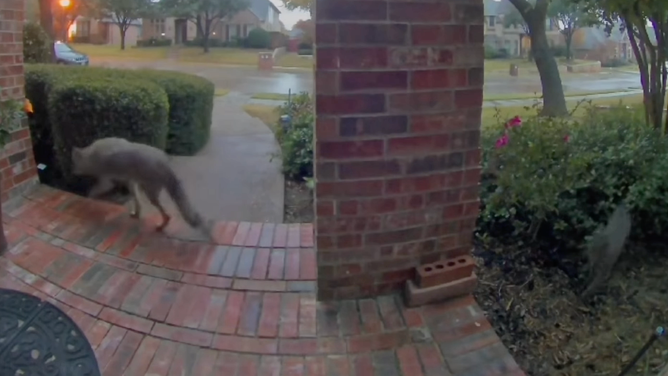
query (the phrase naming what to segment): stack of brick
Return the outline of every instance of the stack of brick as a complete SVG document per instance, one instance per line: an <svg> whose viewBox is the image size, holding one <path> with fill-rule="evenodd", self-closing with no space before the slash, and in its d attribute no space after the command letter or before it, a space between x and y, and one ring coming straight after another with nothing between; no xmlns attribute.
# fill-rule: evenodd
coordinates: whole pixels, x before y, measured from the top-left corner
<svg viewBox="0 0 668 376"><path fill-rule="evenodd" d="M411 307L438 302L453 298L471 293L475 289L477 282L477 278L473 270L475 266L474 260L469 256L465 255L419 266L415 268L415 280L407 280L405 290L406 304Z"/></svg>

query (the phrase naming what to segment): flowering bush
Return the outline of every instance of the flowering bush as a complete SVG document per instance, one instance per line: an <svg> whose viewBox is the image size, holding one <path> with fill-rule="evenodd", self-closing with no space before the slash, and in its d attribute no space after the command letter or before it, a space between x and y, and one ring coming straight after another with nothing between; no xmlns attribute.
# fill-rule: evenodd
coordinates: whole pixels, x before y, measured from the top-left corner
<svg viewBox="0 0 668 376"><path fill-rule="evenodd" d="M652 236L661 234L661 229L668 225L668 139L645 125L643 113L620 108L603 113L591 107L584 116L577 119L553 119L534 116L523 119L515 118L488 128L483 133L483 184L481 196L483 210L479 222L479 229L494 234L549 241L552 246L580 247L585 236L591 234L598 225L605 222L614 205L625 198L634 212L634 235L639 236Z"/></svg>

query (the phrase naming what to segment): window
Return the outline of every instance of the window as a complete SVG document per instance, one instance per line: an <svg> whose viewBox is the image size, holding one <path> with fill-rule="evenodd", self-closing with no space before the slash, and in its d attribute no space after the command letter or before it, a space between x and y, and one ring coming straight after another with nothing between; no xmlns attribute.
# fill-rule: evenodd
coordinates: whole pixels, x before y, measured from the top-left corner
<svg viewBox="0 0 668 376"><path fill-rule="evenodd" d="M248 25L244 24L243 27L243 34L242 32L243 37L247 37L248 35Z"/></svg>
<svg viewBox="0 0 668 376"><path fill-rule="evenodd" d="M154 36L158 37L166 35L165 34L165 20L164 18L162 19L151 19L150 22L152 30Z"/></svg>
<svg viewBox="0 0 668 376"><path fill-rule="evenodd" d="M88 21L77 21L76 26L76 35L80 37L89 37L90 35L90 21L86 20Z"/></svg>
<svg viewBox="0 0 668 376"><path fill-rule="evenodd" d="M488 26L490 27L494 27L495 25L495 16L489 16L488 19Z"/></svg>

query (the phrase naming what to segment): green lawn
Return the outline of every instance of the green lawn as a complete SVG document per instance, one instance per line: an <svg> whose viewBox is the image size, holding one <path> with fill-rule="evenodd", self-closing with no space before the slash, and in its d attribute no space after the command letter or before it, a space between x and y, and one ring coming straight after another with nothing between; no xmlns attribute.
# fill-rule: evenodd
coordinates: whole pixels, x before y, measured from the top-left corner
<svg viewBox="0 0 668 376"><path fill-rule="evenodd" d="M121 50L119 46L85 44L70 44L74 49L93 58L114 58L137 59L164 59L168 57L168 48L162 47L154 47L144 48L128 47L124 50Z"/></svg>
<svg viewBox="0 0 668 376"><path fill-rule="evenodd" d="M252 99L271 100L277 100L286 101L290 98L288 94L280 93L257 93L251 96Z"/></svg>
<svg viewBox="0 0 668 376"><path fill-rule="evenodd" d="M482 115L482 125L492 125L497 121L497 117L504 120L515 116L525 117L536 113L536 109L525 106L511 106L507 107L501 107L495 108L493 107L483 108ZM273 129L278 120L279 115L274 106L261 105L257 104L248 104L243 107L246 112L251 116L259 119ZM601 106L622 104L634 106L642 103L642 95L632 95L624 97L591 100L592 104ZM578 101L571 101L567 103L571 110L575 109L575 115L584 111L587 107L587 103L584 103L578 107Z"/></svg>
<svg viewBox="0 0 668 376"><path fill-rule="evenodd" d="M484 94L484 100L487 101L517 100L524 99L540 99L542 92L538 92L536 93L515 93L493 94L488 95ZM586 91L581 91L565 92L565 98L591 95L617 93L624 92L630 90L624 90L618 89L616 90Z"/></svg>
<svg viewBox="0 0 668 376"><path fill-rule="evenodd" d="M507 74L509 71L510 64L515 64L519 66L520 72L524 69L536 69L535 63L532 61L528 61L528 59L485 59L485 70L487 73L498 72L504 72ZM588 61L580 60L568 61L563 58L557 58L557 62L560 66L564 66L568 64L576 64L591 63Z"/></svg>
<svg viewBox="0 0 668 376"><path fill-rule="evenodd" d="M205 54L200 47L178 47L177 57L179 61L194 63L256 66L259 52L268 52L264 50L214 47L210 49L210 52ZM118 46L83 44L71 44L75 49L94 58L160 59L168 58L171 47L146 47L142 48L128 47L122 51ZM485 61L485 72L490 73L508 73L510 64L517 64L520 69L535 69L535 63L524 59L494 59ZM274 64L277 67L313 69L314 61L312 56L300 56L294 53L288 53L283 56ZM565 65L569 62L562 58L556 59L560 65ZM577 60L569 63L582 63L586 62Z"/></svg>
<svg viewBox="0 0 668 376"><path fill-rule="evenodd" d="M184 62L207 64L238 65L256 66L258 61L258 52L271 52L267 50L228 48L211 48L209 53L204 53L201 47L177 47L175 56L178 60ZM164 59L170 56L170 51L173 47L145 47L141 48L133 47L127 47L126 50L121 50L118 46L83 44L72 44L73 48L94 58L147 59ZM311 69L313 66L313 60L309 57L303 57L293 53L288 53L281 57L275 64L276 67L302 68Z"/></svg>

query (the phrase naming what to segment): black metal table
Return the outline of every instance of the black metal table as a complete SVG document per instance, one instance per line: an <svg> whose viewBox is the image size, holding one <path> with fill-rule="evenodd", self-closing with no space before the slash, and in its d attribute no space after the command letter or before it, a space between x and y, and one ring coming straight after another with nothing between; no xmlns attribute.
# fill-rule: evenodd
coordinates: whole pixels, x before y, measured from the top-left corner
<svg viewBox="0 0 668 376"><path fill-rule="evenodd" d="M17 291L0 288L0 376L99 376L100 372L94 352L84 334L76 324L59 308L34 296Z"/></svg>

